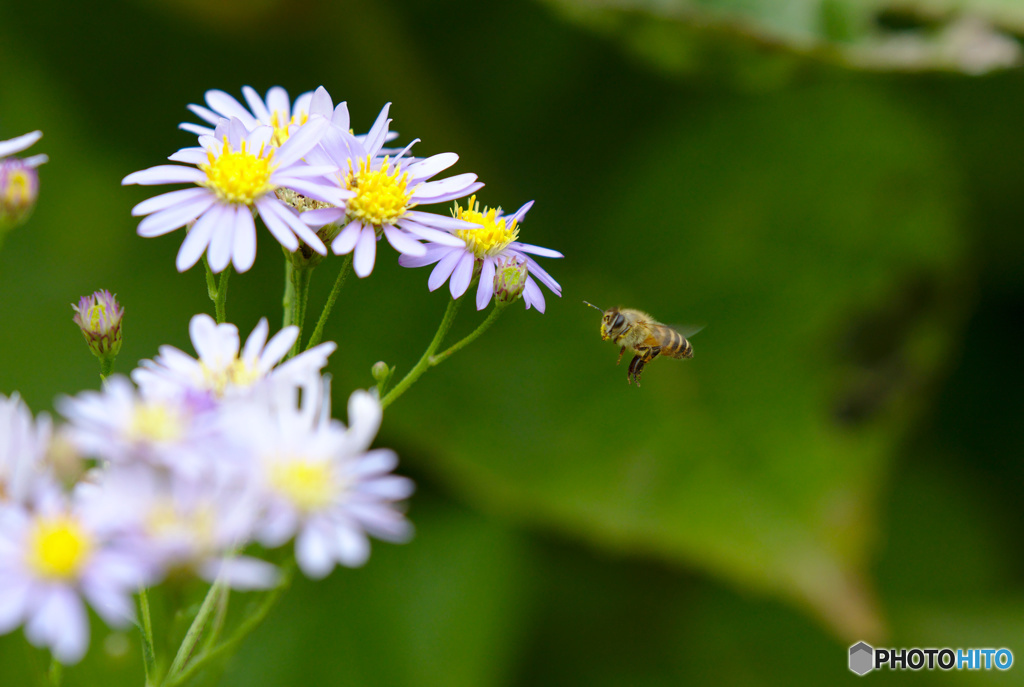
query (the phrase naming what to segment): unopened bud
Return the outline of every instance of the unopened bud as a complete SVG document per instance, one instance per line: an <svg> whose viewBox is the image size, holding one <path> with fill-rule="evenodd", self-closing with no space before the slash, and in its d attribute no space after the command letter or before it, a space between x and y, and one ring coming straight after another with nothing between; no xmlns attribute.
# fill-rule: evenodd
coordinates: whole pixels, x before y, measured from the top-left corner
<svg viewBox="0 0 1024 687"><path fill-rule="evenodd" d="M35 206L38 194L38 175L36 169L26 161L16 158L0 159L0 230L18 225L27 220Z"/></svg>
<svg viewBox="0 0 1024 687"><path fill-rule="evenodd" d="M500 260L496 266L494 278L494 292L496 302L503 304L512 303L520 298L525 288L528 271L525 261L520 262L516 257Z"/></svg>
<svg viewBox="0 0 1024 687"><path fill-rule="evenodd" d="M79 327L90 349L97 358L111 361L119 353L122 343L122 319L124 311L113 295L105 290L100 290L91 295L82 297L77 305L71 305L75 313L73 320Z"/></svg>
<svg viewBox="0 0 1024 687"><path fill-rule="evenodd" d="M377 383L376 387L380 395L384 393L395 371L395 367L387 365L384 361L379 361L372 366L371 371L372 377Z"/></svg>

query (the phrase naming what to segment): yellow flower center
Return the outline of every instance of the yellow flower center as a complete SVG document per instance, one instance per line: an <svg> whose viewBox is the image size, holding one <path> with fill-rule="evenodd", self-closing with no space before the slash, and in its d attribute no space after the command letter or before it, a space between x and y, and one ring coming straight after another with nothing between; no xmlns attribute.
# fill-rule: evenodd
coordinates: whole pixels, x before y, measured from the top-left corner
<svg viewBox="0 0 1024 687"><path fill-rule="evenodd" d="M299 509L308 512L319 510L330 504L336 492L334 480L330 470L330 464L326 461L316 461L292 458L275 464L271 467L270 480L277 490Z"/></svg>
<svg viewBox="0 0 1024 687"><path fill-rule="evenodd" d="M31 201L32 192L32 185L28 173L25 169L14 168L10 169L6 177L6 185L0 189L0 200L6 205L12 207L19 207Z"/></svg>
<svg viewBox="0 0 1024 687"><path fill-rule="evenodd" d="M160 402L142 402L135 408L127 432L130 438L137 440L160 442L172 442L184 435L185 421L178 410Z"/></svg>
<svg viewBox="0 0 1024 687"><path fill-rule="evenodd" d="M91 538L81 525L69 516L62 515L53 517L40 517L31 527L28 542L28 563L32 570L42 577L52 580L68 580L76 577L88 559L93 547Z"/></svg>
<svg viewBox="0 0 1024 687"><path fill-rule="evenodd" d="M218 369L209 368L205 363L201 363L206 387L215 393L218 397L222 396L228 387L249 387L262 378L261 373L255 365L251 366L236 356L230 363Z"/></svg>
<svg viewBox="0 0 1024 687"><path fill-rule="evenodd" d="M101 322L109 322L106 309L103 303L98 302L88 308L85 319L88 321L90 331L94 333L102 333L100 326Z"/></svg>
<svg viewBox="0 0 1024 687"><path fill-rule="evenodd" d="M472 195L465 209L457 204L453 213L455 218L479 225L478 229L454 230L455 235L467 242L468 249L478 258L500 254L509 244L517 239L519 231L517 221L508 222L506 217L497 218L500 208L486 208L481 212L475 195Z"/></svg>
<svg viewBox="0 0 1024 687"><path fill-rule="evenodd" d="M289 117L288 112L274 111L271 115L270 123L274 130L272 140L275 147L279 147L288 140L290 134L288 130L291 124L304 125L308 120L308 113L302 112L294 116Z"/></svg>
<svg viewBox="0 0 1024 687"><path fill-rule="evenodd" d="M386 156L380 169L371 170L371 160L368 155L365 160L360 160L358 173L350 168L345 180L346 188L357 193L347 204L347 215L349 220L357 219L367 224L377 227L394 223L411 207L410 202L413 190L408 187L408 172L399 173L398 165L391 172L389 160Z"/></svg>
<svg viewBox="0 0 1024 687"><path fill-rule="evenodd" d="M275 167L272 163L274 149L266 151L263 145L256 154L248 152L246 142L242 142L240 150L233 151L225 135L223 151L218 157L208 151L208 163L198 165L208 176L203 185L214 191L221 200L229 203L251 205L254 201L267 193L276 190L269 180Z"/></svg>

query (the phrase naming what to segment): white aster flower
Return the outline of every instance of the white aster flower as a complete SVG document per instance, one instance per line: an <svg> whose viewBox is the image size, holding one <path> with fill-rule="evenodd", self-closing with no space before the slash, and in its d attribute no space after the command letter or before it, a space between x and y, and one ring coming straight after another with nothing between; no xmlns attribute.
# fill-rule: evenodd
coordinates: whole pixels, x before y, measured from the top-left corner
<svg viewBox="0 0 1024 687"><path fill-rule="evenodd" d="M356 391L349 400L349 428L329 418L329 400L319 393L318 383L304 392L301 408L290 402L250 408L248 413L237 415L235 427L239 440L248 444L257 458L264 491L264 517L257 529L257 538L267 546L280 546L294 537L297 563L308 577L324 578L337 564L353 567L364 564L370 554L367 533L389 541L405 541L411 534L411 526L394 504L410 496L414 487L409 479L391 474L398 461L394 451L369 448L381 423L382 411L378 400L368 392ZM319 410L310 406L323 403Z"/></svg>
<svg viewBox="0 0 1024 687"><path fill-rule="evenodd" d="M301 94L292 103L286 90L279 86L271 87L263 99L251 86L243 86L242 91L246 105L222 90L213 89L206 92L204 98L208 107L191 104L187 108L210 125L206 126L189 123L180 123L179 128L200 135L212 135L215 127L223 120L235 117L251 130L259 126L271 126L274 130L273 145L278 146L284 143L294 129L306 123L312 114L323 114L311 108L312 91ZM343 130L349 130L346 108ZM391 133L386 140L396 138L398 133ZM322 86L317 90L327 92ZM326 116L330 119L332 113L328 112ZM346 107L344 102L338 108Z"/></svg>
<svg viewBox="0 0 1024 687"><path fill-rule="evenodd" d="M298 326L288 326L267 341L269 326L265 318L260 320L241 349L238 328L232 324L218 324L207 314L198 314L191 319L189 329L191 340L198 355L198 360L170 345L161 346L155 360L143 360L131 374L133 380L145 391L161 396L184 392L200 392L215 398L237 398L260 393L261 387L298 387L312 374L319 374L337 345L333 342L324 342L279 365L290 350L299 334Z"/></svg>
<svg viewBox="0 0 1024 687"><path fill-rule="evenodd" d="M544 295L531 274L557 295L561 296L561 287L530 255L561 258L562 254L553 250L519 242L519 225L534 202L527 202L512 215L504 216L500 208L485 208L481 212L475 196L471 196L466 208L456 205L454 217L474 224L472 229L457 229L453 233L461 245L428 243L426 256L402 255L399 264L406 267L419 267L437 263L428 280L428 287L432 292L448 281L452 297L459 298L466 292L475 274L480 275L475 302L478 310L485 308L494 295L495 274L498 267L512 264L525 265L528 272L521 295L527 308L534 307L543 314L545 307Z"/></svg>
<svg viewBox="0 0 1024 687"><path fill-rule="evenodd" d="M49 473L45 460L51 437L51 422L45 414L35 422L28 408L18 395L14 394L10 398L0 395L0 503L7 501L22 503L30 496L34 483Z"/></svg>
<svg viewBox="0 0 1024 687"><path fill-rule="evenodd" d="M377 242L383 235L399 253L422 256L424 250L419 238L453 246L458 244L446 230L465 229L467 224L451 217L415 210L418 205L444 202L465 196L482 187L475 174L465 173L434 181L429 180L458 161L456 153L444 153L421 159L404 157L416 140L394 157L381 156L391 120L387 118L390 104L386 105L363 140L349 134L347 128L348 113L343 103L334 109L326 90L317 89L310 106L314 113L332 112L332 126L324 135L319 146L310 151L307 160L318 167L334 165L338 171L329 178L338 190L348 193L347 203L331 203L332 207L310 210L302 213L302 220L311 227L319 228L331 224L346 224L331 244L333 252L340 255L354 252L354 270L359 277L368 276L374 268Z"/></svg>
<svg viewBox="0 0 1024 687"><path fill-rule="evenodd" d="M210 469L225 462L229 455L219 438L217 420L209 396L187 393L188 389L175 389L170 393L138 392L128 379L117 374L105 381L102 391L85 391L74 397L58 398L57 407L69 422L65 429L66 435L80 453L121 465L142 462L170 470L188 479L194 480L206 476Z"/></svg>
<svg viewBox="0 0 1024 687"><path fill-rule="evenodd" d="M200 147L185 148L170 156L170 160L196 166L162 165L130 174L121 183L148 185L191 183L199 187L169 192L144 201L133 208L133 216L149 215L139 223L138 232L143 237L159 236L194 222L180 248L176 262L178 271L188 270L206 252L212 271L219 272L232 263L239 272L249 270L255 259L256 237L253 213L258 213L269 230L286 249L293 252L299 248L299 238L322 256L328 251L323 243L275 193L280 189L288 189L322 202L339 205L351 194L320 182L317 178L332 171L333 167L312 167L301 160L317 143L330 122L317 116L294 131L285 143L276 148L270 143L275 131L270 126L258 126L250 132L238 118L221 121L213 135L200 137Z"/></svg>
<svg viewBox="0 0 1024 687"><path fill-rule="evenodd" d="M218 578L230 587L241 590L264 589L273 586L278 580L277 569L270 564L251 557L237 555L237 551L250 542L259 511L258 493L251 475L251 466L239 464L236 470L214 474L206 480L176 480L138 465L123 467L113 466L102 475L92 497L106 522L122 531L133 533L150 561L165 573L192 572L211 583Z"/></svg>
<svg viewBox="0 0 1024 687"><path fill-rule="evenodd" d="M99 527L87 508L73 498L68 498L54 486L39 491L30 508L11 504L0 505L0 635L24 624L26 637L34 646L49 647L56 659L65 664L77 663L85 653L89 643L89 624L83 597L107 623L119 627L130 623L134 616L133 593L152 579L152 569L131 545Z"/></svg>
<svg viewBox="0 0 1024 687"><path fill-rule="evenodd" d="M0 141L0 160L29 148L42 137L42 132L39 130L4 141ZM44 154L40 154L26 158L21 161L30 168L34 168L48 161L48 157Z"/></svg>

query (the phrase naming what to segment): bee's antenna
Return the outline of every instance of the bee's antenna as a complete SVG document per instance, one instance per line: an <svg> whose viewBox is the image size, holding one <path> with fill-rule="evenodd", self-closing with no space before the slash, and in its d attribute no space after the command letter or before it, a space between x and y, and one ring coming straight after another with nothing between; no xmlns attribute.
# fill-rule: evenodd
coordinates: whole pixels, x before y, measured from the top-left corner
<svg viewBox="0 0 1024 687"><path fill-rule="evenodd" d="M597 306L584 300L583 302L587 305L600 311L603 313L605 309L600 308Z"/></svg>

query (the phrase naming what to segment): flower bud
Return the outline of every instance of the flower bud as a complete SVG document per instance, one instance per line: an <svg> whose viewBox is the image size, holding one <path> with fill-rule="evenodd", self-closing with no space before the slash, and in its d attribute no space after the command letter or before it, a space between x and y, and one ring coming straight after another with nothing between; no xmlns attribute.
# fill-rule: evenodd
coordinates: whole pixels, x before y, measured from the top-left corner
<svg viewBox="0 0 1024 687"><path fill-rule="evenodd" d="M82 297L78 305L71 305L75 313L73 320L80 328L90 349L94 355L102 360L112 361L120 350L122 342L122 332L121 323L124 312L122 307L108 291L100 290L89 296Z"/></svg>
<svg viewBox="0 0 1024 687"><path fill-rule="evenodd" d="M525 261L520 262L515 256L498 260L494 276L494 291L496 303L507 304L512 303L520 298L525 288L528 271Z"/></svg>
<svg viewBox="0 0 1024 687"><path fill-rule="evenodd" d="M0 230L18 225L26 221L34 208L38 193L38 175L36 169L23 160L16 158L5 158L0 161Z"/></svg>

